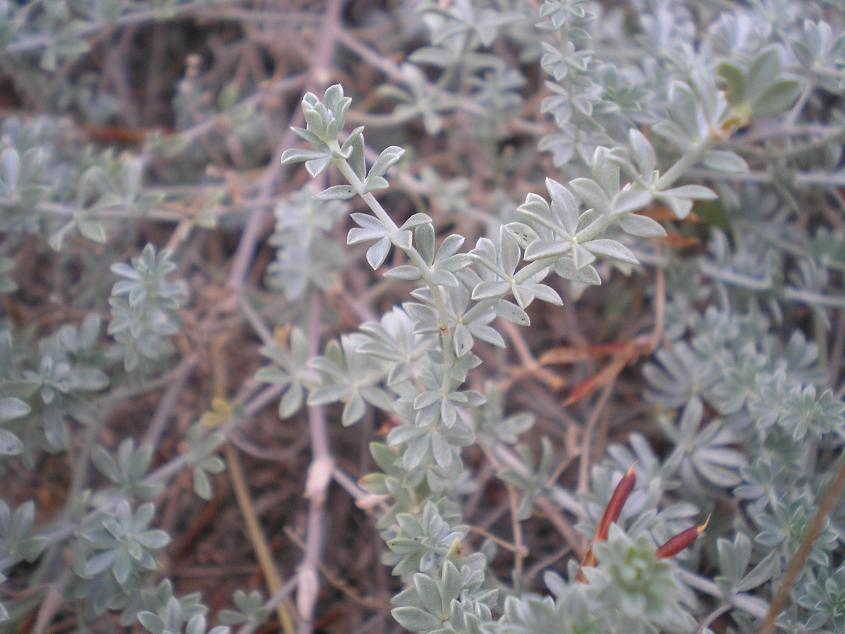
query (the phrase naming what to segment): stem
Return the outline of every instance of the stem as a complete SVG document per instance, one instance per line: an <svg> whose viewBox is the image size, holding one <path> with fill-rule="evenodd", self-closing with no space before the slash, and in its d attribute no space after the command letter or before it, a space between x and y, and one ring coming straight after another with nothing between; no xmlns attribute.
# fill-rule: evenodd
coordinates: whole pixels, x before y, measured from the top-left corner
<svg viewBox="0 0 845 634"><path fill-rule="evenodd" d="M254 396L244 407L244 415L240 418L234 418L218 429L222 434L226 436L269 404L277 399L284 390L285 386L279 385L270 385ZM191 451L187 451L170 460L148 475L142 482L146 485L163 483L192 463L195 457ZM71 536L78 524L60 523L46 536L47 546L55 544ZM100 506L89 513L79 524L83 523L97 512L114 508L121 496L115 496L106 501ZM0 559L0 572L4 572L21 561L19 557L10 555Z"/></svg>
<svg viewBox="0 0 845 634"><path fill-rule="evenodd" d="M364 184L344 158L334 160L334 164L349 183L391 235L400 229L371 192L364 192ZM422 274L423 278L430 290L438 315L439 324L441 328L448 329L448 316L440 287L430 281L430 267L413 245L406 247L400 247Z"/></svg>
<svg viewBox="0 0 845 634"><path fill-rule="evenodd" d="M78 37L83 38L93 35L102 29L112 29L121 26L135 25L154 20L174 20L185 16L195 11L208 8L207 2L200 1L171 9L158 9L137 11L125 14L110 24L106 25L98 24L90 24L81 28L74 34ZM22 39L8 45L5 49L4 53L21 53L47 46L56 41L56 34L40 35Z"/></svg>
<svg viewBox="0 0 845 634"><path fill-rule="evenodd" d="M307 475L305 496L309 499L305 551L302 563L297 574L297 606L301 619L297 630L298 634L310 634L313 630L313 615L319 591L319 569L323 543L325 514L324 509L328 489L331 481L334 462L330 450L325 413L321 405L311 405L307 409L312 456ZM322 321L322 302L319 294L314 293L311 299L308 328L308 340L309 356L315 356L319 351L320 334Z"/></svg>
<svg viewBox="0 0 845 634"><path fill-rule="evenodd" d="M249 537L263 573L269 590L274 597L283 586L269 547L258 519L236 450L232 445L227 444L225 450L230 476L237 501L244 519ZM274 607L284 634L294 634L294 627L283 601L279 601Z"/></svg>
<svg viewBox="0 0 845 634"><path fill-rule="evenodd" d="M810 187L841 188L845 187L845 172L834 172L828 173L816 171L793 174L790 179L791 184L797 187ZM755 171L744 173L732 173L696 168L689 174L704 179L737 181L755 183L773 183L779 177L768 172Z"/></svg>
<svg viewBox="0 0 845 634"><path fill-rule="evenodd" d="M278 589L264 604L265 609L272 610L278 605L282 603L287 596L296 586L297 578L294 576ZM237 634L251 634L261 625L253 622L245 624L238 630Z"/></svg>
<svg viewBox="0 0 845 634"><path fill-rule="evenodd" d="M483 299L478 301L465 313L462 319L465 323L473 321L477 314L481 313L489 308L495 306L499 299Z"/></svg>
<svg viewBox="0 0 845 634"><path fill-rule="evenodd" d="M557 256L546 258L540 258L529 263L515 274L513 278L514 283L520 284L549 267L557 258Z"/></svg>
<svg viewBox="0 0 845 634"><path fill-rule="evenodd" d="M717 139L711 134L677 160L675 164L660 177L655 185L655 190L664 190L670 187L681 177L695 164L702 158L705 153L713 148L717 144Z"/></svg>
<svg viewBox="0 0 845 634"><path fill-rule="evenodd" d="M311 58L306 84L307 89L313 90L316 86L326 84L331 75L330 68L341 26L341 12L343 0L333 0L327 3L319 35L319 44ZM254 207L248 219L237 248L226 286L232 290L235 300L241 295L244 282L248 273L264 222L264 217L270 206L269 203ZM263 200L272 200L271 194L287 168L276 158L266 169L261 178L258 197ZM290 127L282 137L272 156L278 157L283 149L291 145L295 137ZM300 125L303 119L302 111L298 110L291 121L291 126ZM233 309L237 306L236 302L231 305Z"/></svg>
<svg viewBox="0 0 845 634"><path fill-rule="evenodd" d="M804 108L815 87L814 77L811 75L805 85L804 89L796 102L785 118L784 123L785 127L790 127L794 125Z"/></svg>
<svg viewBox="0 0 845 634"><path fill-rule="evenodd" d="M805 561L810 553L815 539L821 531L825 521L830 514L845 489L845 459L843 459L803 538L802 542L792 559L779 588L773 599L760 629L760 634L774 634L776 617L784 608L788 599L790 591L803 568Z"/></svg>

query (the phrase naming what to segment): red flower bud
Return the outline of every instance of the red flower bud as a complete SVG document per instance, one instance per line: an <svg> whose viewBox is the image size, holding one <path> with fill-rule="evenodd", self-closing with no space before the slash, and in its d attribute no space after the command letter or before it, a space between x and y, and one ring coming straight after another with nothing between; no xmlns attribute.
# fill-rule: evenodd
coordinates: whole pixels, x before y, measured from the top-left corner
<svg viewBox="0 0 845 634"><path fill-rule="evenodd" d="M663 559L672 557L693 544L699 535L703 533L709 522L710 516L708 516L704 523L700 525L691 527L672 537L656 550L657 557Z"/></svg>
<svg viewBox="0 0 845 634"><path fill-rule="evenodd" d="M634 487L636 482L636 476L634 468L636 463L633 463L616 486L599 522L591 545L582 559L576 580L581 583L586 583L586 578L583 573L583 568L595 566L596 560L593 550L592 545L607 540L610 525L617 520L623 507Z"/></svg>
<svg viewBox="0 0 845 634"><path fill-rule="evenodd" d="M615 488L606 508L597 527L594 539L594 542L602 542L607 540L610 525L617 520L626 501L633 490L636 482L636 474L634 468L635 464L632 464Z"/></svg>

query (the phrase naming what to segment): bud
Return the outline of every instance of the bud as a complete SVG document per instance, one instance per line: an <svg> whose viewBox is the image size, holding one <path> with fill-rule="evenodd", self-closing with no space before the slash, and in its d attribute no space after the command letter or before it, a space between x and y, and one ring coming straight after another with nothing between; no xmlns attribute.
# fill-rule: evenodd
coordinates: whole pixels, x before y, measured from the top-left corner
<svg viewBox="0 0 845 634"><path fill-rule="evenodd" d="M672 557L693 544L699 535L703 533L709 523L710 517L709 514L704 523L700 525L691 527L672 537L661 546L658 549L656 553L658 558L664 559Z"/></svg>
<svg viewBox="0 0 845 634"><path fill-rule="evenodd" d="M617 520L625 503L633 490L636 483L635 463L628 468L626 473L615 487L607 506L598 524L592 543L582 559L576 580L581 583L585 583L586 579L581 570L585 567L595 566L596 560L592 546L593 544L607 540L610 525Z"/></svg>

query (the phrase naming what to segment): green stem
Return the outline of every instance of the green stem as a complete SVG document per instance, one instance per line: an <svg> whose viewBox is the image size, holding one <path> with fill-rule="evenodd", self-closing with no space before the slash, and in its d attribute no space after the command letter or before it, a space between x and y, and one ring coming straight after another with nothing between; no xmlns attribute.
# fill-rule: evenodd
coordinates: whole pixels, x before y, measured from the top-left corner
<svg viewBox="0 0 845 634"><path fill-rule="evenodd" d="M659 178L654 188L659 191L664 190L670 187L694 165L701 159L706 152L712 149L717 144L717 140L711 133L697 145L688 151L676 161L676 163Z"/></svg>
<svg viewBox="0 0 845 634"><path fill-rule="evenodd" d="M356 192L364 201L373 213L382 223L390 234L397 232L399 228L373 194L369 192L364 192L364 184L344 158L334 159L334 164ZM429 287L438 314L439 326L443 329L448 329L448 316L440 288L430 280L430 267L413 245L408 247L400 247L408 256L411 261L420 271L424 280Z"/></svg>
<svg viewBox="0 0 845 634"><path fill-rule="evenodd" d="M557 256L553 256L551 257L538 259L531 262L514 274L513 280L517 285L526 281L546 268L552 265L557 258Z"/></svg>

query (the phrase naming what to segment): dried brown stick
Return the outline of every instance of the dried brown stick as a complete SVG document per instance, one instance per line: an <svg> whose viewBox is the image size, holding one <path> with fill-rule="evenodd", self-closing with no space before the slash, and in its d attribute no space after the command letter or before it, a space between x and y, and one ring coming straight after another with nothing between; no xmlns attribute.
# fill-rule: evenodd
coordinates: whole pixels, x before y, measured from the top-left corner
<svg viewBox="0 0 845 634"><path fill-rule="evenodd" d="M825 522L845 489L845 458L843 458L836 474L820 504L801 542L788 567L760 628L760 634L774 634L776 617L784 609L791 590L802 569L816 538L821 531Z"/></svg>
<svg viewBox="0 0 845 634"><path fill-rule="evenodd" d="M244 519L249 537L263 573L269 591L273 594L277 593L283 585L256 513L236 449L228 442L224 448L229 474L238 504ZM224 334L215 339L212 345L212 366L215 397L219 399L226 399L227 374L223 351L228 337ZM278 602L275 609L284 634L293 634L294 627L284 602Z"/></svg>
<svg viewBox="0 0 845 634"><path fill-rule="evenodd" d="M601 414L607 404L615 386L616 381L614 377L603 389L595 403L591 411L582 433L582 444L580 454L579 469L577 490L580 494L588 489L589 472L591 453L591 449L594 432Z"/></svg>
<svg viewBox="0 0 845 634"><path fill-rule="evenodd" d="M312 459L308 469L305 495L309 500L307 523L306 541L303 560L298 572L297 606L301 619L298 629L298 634L308 634L312 632L314 610L319 590L319 572L324 532L324 505L333 470L333 460L329 446L327 425L324 411L321 406L308 406L309 437L311 441ZM317 355L319 346L322 317L322 299L316 292L312 296L309 311L308 343L310 356Z"/></svg>
<svg viewBox="0 0 845 634"><path fill-rule="evenodd" d="M319 36L319 44L312 58L306 85L306 90L314 90L328 83L331 76L330 68L340 30L340 11L343 0L329 0ZM263 204L255 206L250 215L235 254L227 285L233 292L235 300L240 293L252 260L262 227L267 206ZM279 158L283 150L291 146L296 138L292 131L288 128L271 156L271 160L262 177L258 197L263 200L268 199L276 183L286 169ZM301 125L303 119L302 110L298 108L291 122L293 126Z"/></svg>

